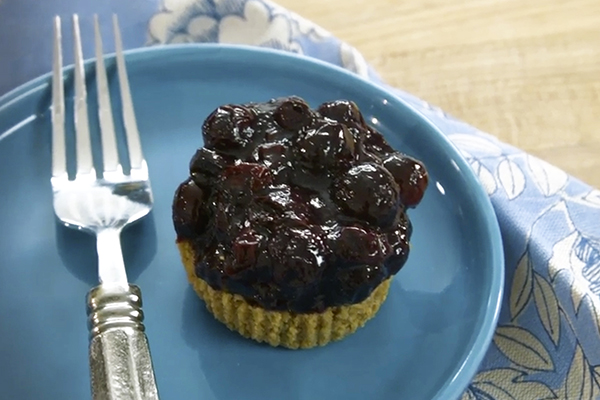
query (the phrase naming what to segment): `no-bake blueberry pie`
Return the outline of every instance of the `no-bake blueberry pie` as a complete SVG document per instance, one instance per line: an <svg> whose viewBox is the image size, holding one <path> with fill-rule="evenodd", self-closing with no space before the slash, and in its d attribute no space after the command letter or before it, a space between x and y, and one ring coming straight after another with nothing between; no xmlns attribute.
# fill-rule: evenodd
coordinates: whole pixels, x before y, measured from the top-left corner
<svg viewBox="0 0 600 400"><path fill-rule="evenodd" d="M420 203L428 183L427 171L421 162L393 149L378 131L366 123L357 106L351 101L341 100L325 103L313 110L301 98L292 96L259 103L220 106L207 117L202 128L204 146L197 150L190 163L190 175L177 189L173 204L173 220L180 252L190 283L215 317L231 329L257 341L290 348L309 348L343 338L355 331L376 314L387 295L391 278L407 261L412 227L406 211Z"/></svg>

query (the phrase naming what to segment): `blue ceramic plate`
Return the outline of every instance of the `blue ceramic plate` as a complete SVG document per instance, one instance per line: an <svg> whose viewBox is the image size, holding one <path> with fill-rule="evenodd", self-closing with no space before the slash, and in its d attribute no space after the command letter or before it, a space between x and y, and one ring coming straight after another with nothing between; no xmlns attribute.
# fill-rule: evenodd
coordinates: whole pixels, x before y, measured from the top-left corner
<svg viewBox="0 0 600 400"><path fill-rule="evenodd" d="M141 286L144 294L147 328L161 399L245 400L318 399L422 400L458 398L476 371L488 347L497 320L503 284L503 257L500 234L491 204L465 162L439 131L418 113L386 91L330 65L268 50L208 45L143 49L127 54L133 96L155 196L155 207L151 215L124 233L123 251L131 280ZM430 171L431 183L422 204L410 213L415 226L409 262L393 280L389 296L376 317L349 338L317 349L294 351L268 347L239 337L212 318L187 284L174 241L175 236L171 220L171 203L176 185L186 177L189 159L202 143L200 127L207 114L222 103L258 101L294 94L305 98L312 106L339 98L353 99L393 146L423 160ZM50 88L48 75L23 86L0 99L0 338L0 397L16 399L89 399L86 318L84 300L87 290L97 282L94 238L58 225L53 214L50 181ZM111 66L112 89L117 99L117 83ZM89 89L90 99L95 99L95 89Z"/></svg>

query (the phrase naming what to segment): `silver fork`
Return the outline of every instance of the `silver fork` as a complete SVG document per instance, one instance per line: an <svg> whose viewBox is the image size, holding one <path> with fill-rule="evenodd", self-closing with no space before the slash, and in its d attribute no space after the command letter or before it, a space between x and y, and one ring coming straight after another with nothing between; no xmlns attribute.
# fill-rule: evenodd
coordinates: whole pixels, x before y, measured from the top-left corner
<svg viewBox="0 0 600 400"><path fill-rule="evenodd" d="M98 20L95 16L96 62L96 74L103 161L102 178L97 178L92 156L87 107L87 97L78 16L73 15L73 24L75 65L74 70L74 108L77 169L75 179L70 179L67 172L65 137L65 110L61 42L61 19L57 16L54 21L54 46L52 116L52 175L53 203L56 216L66 226L95 234L97 242L99 285L90 290L87 297L88 322L90 333L89 357L92 399L129 400L158 399L157 391L147 338L144 331L141 292L139 287L128 283L120 242L121 231L127 225L145 216L150 212L153 202L146 161L143 156L129 87L117 17L113 16L116 56L123 116L131 169L128 175L124 174L118 154Z"/></svg>

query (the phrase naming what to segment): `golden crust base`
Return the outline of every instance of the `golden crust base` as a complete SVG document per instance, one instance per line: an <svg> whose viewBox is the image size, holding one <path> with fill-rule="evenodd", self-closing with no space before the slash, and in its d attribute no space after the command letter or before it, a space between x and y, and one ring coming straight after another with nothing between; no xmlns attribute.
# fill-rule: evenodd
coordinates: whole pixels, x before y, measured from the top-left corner
<svg viewBox="0 0 600 400"><path fill-rule="evenodd" d="M367 299L360 303L347 306L330 307L322 313L297 314L291 312L266 310L260 307L248 304L242 296L212 289L203 279L197 277L194 272L194 249L188 241L177 242L188 279L195 291L204 301L209 311L230 329L239 333L244 337L253 339L259 342L265 342L273 346L281 346L292 349L307 348L324 345L332 341L339 340L354 332L361 327L376 314L387 296L390 284L390 278L380 284Z"/></svg>

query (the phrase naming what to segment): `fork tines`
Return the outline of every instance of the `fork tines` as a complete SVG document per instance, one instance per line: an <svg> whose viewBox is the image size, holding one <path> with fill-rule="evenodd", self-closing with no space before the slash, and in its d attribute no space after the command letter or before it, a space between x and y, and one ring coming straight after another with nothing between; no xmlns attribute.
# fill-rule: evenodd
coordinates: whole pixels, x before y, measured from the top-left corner
<svg viewBox="0 0 600 400"><path fill-rule="evenodd" d="M76 171L77 177L89 176L95 180L96 175L91 148L90 131L87 106L87 93L78 14L74 14L73 19L74 57L74 107L76 154L77 166ZM96 78L98 101L98 113L102 146L103 178L110 181L111 177L123 177L122 167L119 158L107 76L104 61L102 40L98 18L95 14L94 19L95 38ZM52 170L53 178L66 178L67 174L65 128L65 108L61 37L61 19L57 15L54 20L54 59L52 85L52 122L53 126L52 147ZM143 157L123 53L123 49L117 15L113 15L113 26L117 71L119 80L122 114L131 169L130 177L134 178L138 175L143 179L147 179L147 167Z"/></svg>

